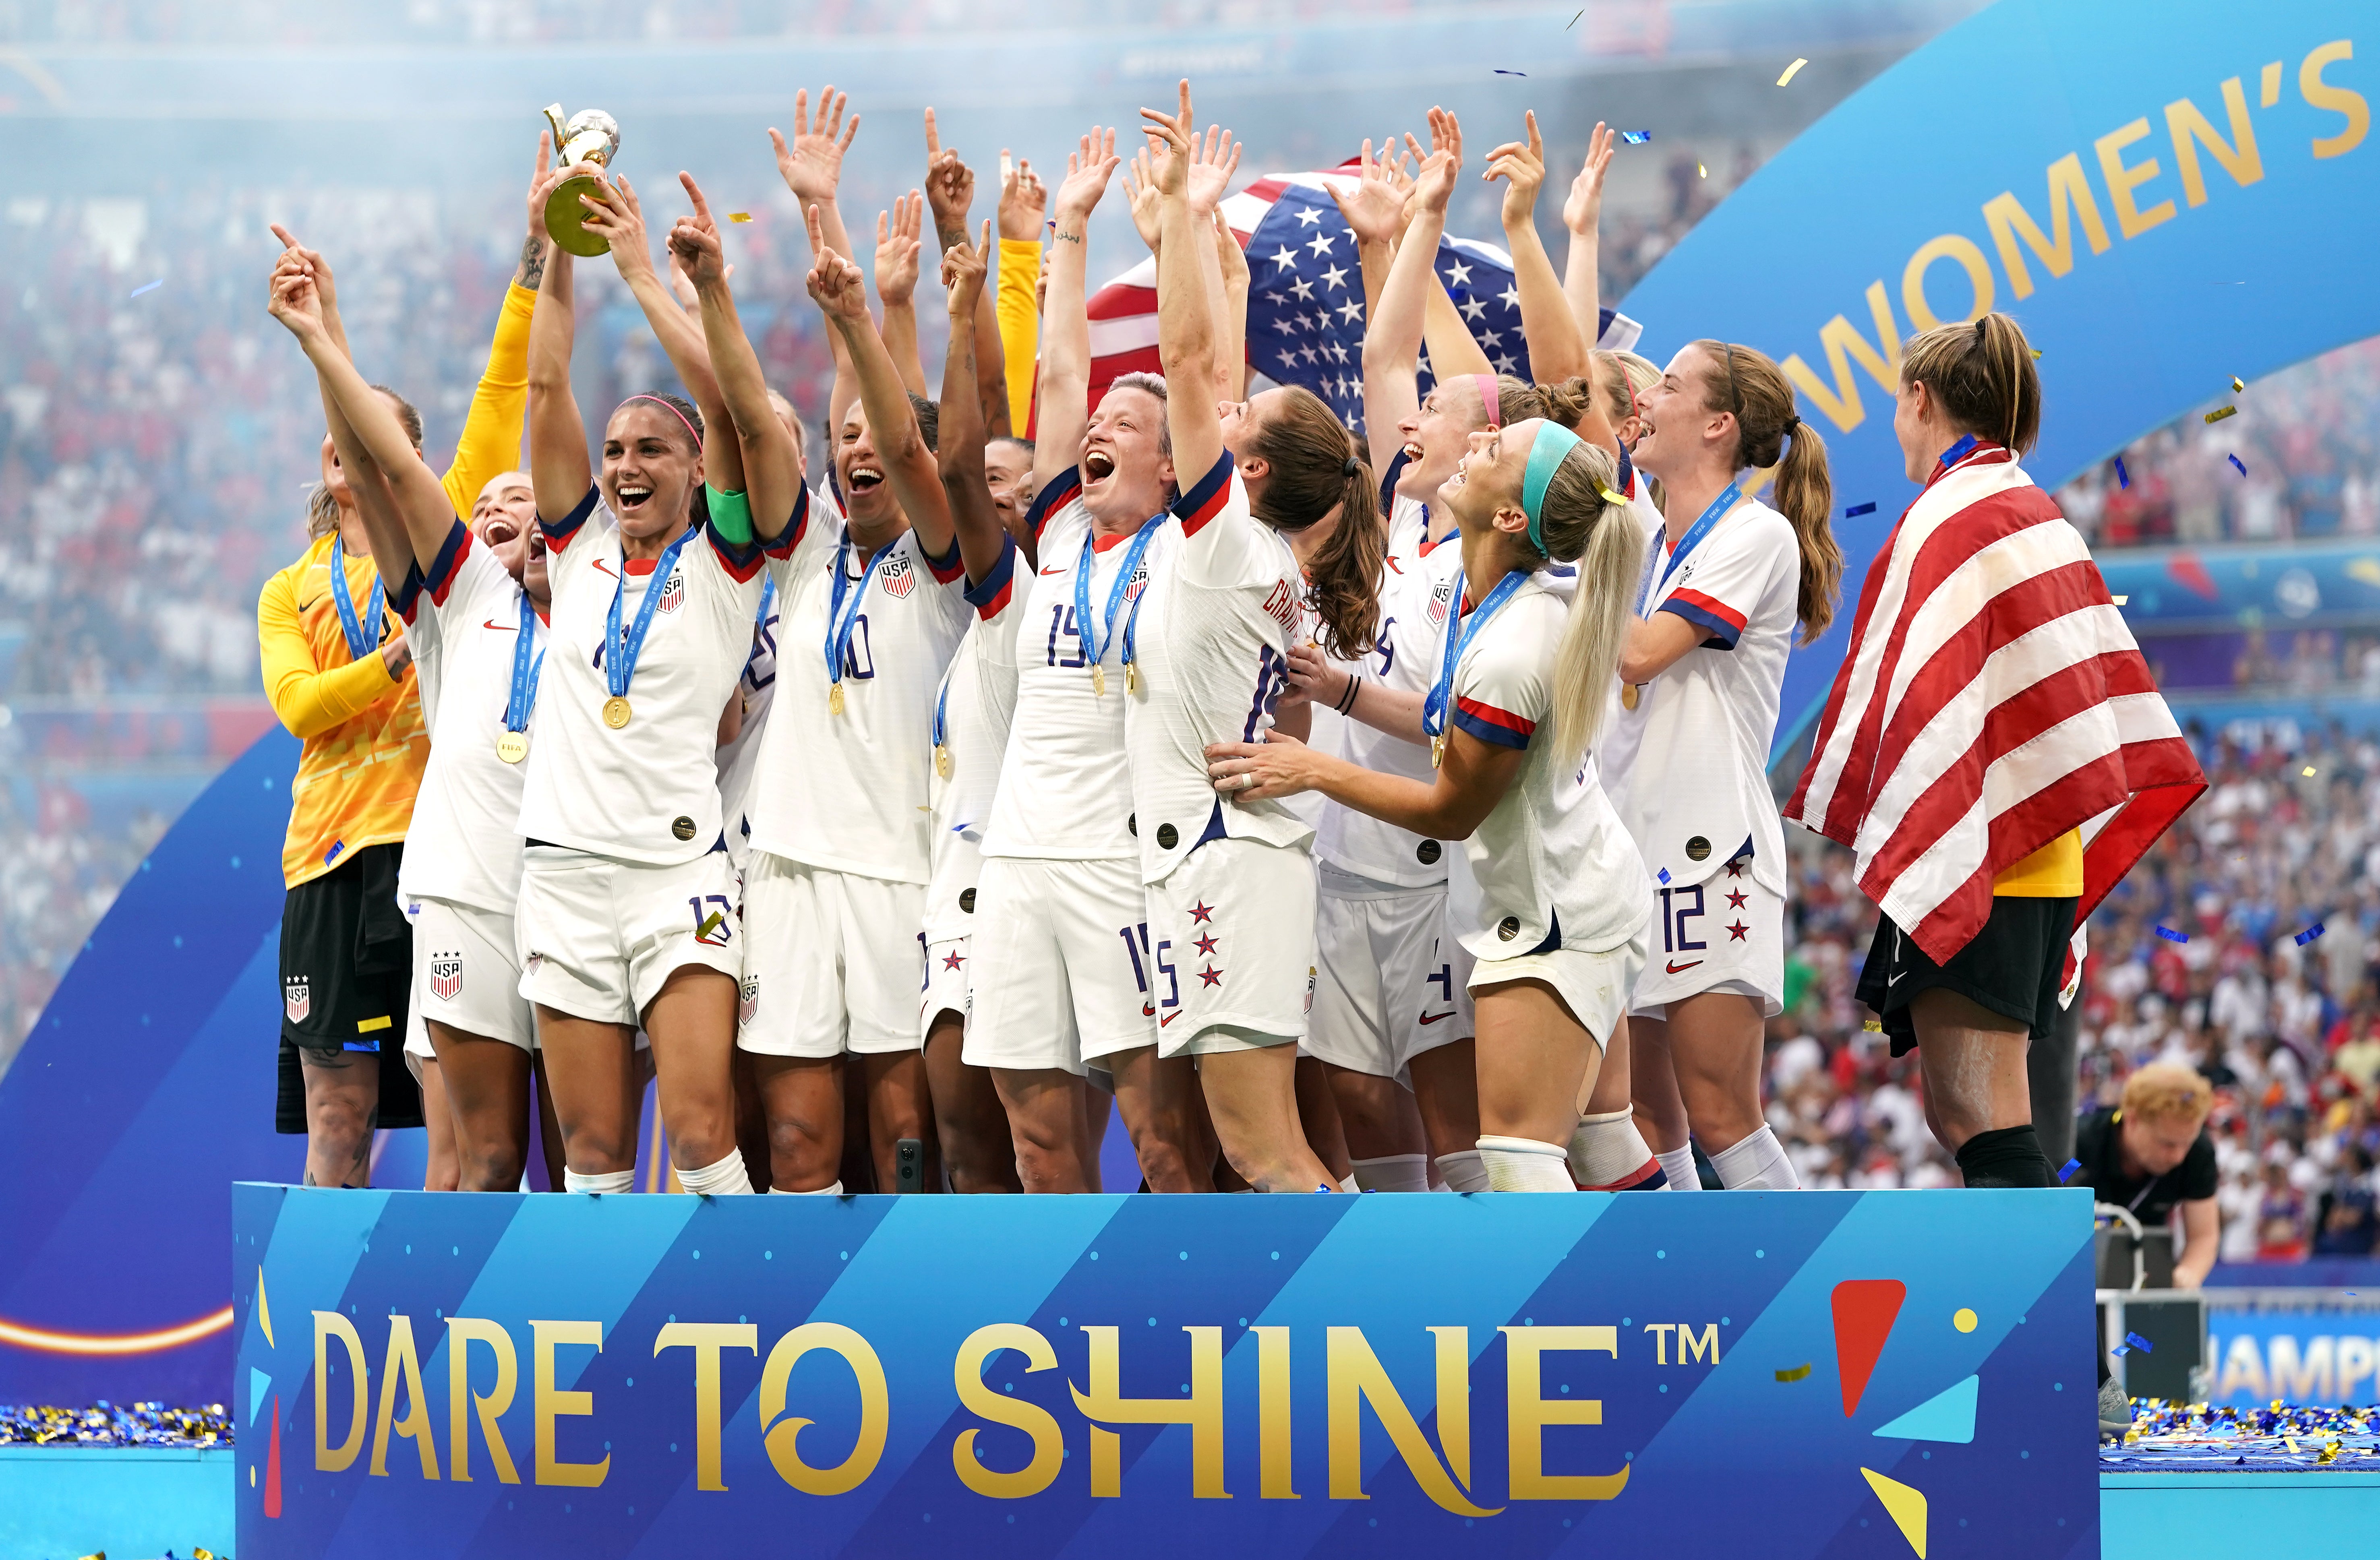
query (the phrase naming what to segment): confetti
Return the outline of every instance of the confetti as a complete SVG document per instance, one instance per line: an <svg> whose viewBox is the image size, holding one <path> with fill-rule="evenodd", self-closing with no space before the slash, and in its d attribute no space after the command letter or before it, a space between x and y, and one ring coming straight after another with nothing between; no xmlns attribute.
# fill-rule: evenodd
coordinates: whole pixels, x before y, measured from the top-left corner
<svg viewBox="0 0 2380 1560"><path fill-rule="evenodd" d="M1698 163L1697 166L1698 172L1698 177L1707 179L1707 170L1705 164Z"/></svg>
<svg viewBox="0 0 2380 1560"><path fill-rule="evenodd" d="M2314 778L2318 772L2316 767L2309 765L2301 768L2301 778Z"/></svg>
<svg viewBox="0 0 2380 1560"><path fill-rule="evenodd" d="M2228 457L2229 461L2239 471L2244 477L2247 473L2247 468L2236 453L2232 453Z"/></svg>
<svg viewBox="0 0 2380 1560"><path fill-rule="evenodd" d="M2296 937L2295 941L2298 946L2302 947L2322 936L2325 928L2323 923L2318 923Z"/></svg>
<svg viewBox="0 0 2380 1560"><path fill-rule="evenodd" d="M1864 1032L1874 1033L1883 1033L1883 1025L1879 1020L1870 1019L1864 1022L1863 1026Z"/></svg>
<svg viewBox="0 0 2380 1560"><path fill-rule="evenodd" d="M2128 604L2129 599L2128 595L2116 595L2111 597L2112 603L2119 607Z"/></svg>
<svg viewBox="0 0 2380 1560"><path fill-rule="evenodd" d="M2111 1357L2121 1358L2130 1352L2129 1345L2120 1345L2110 1351Z"/></svg>
<svg viewBox="0 0 2380 1560"><path fill-rule="evenodd" d="M1776 1380L1780 1383L1797 1382L1805 1379L1811 1375L1813 1367L1811 1363L1806 1362L1794 1368L1779 1370L1774 1373Z"/></svg>
<svg viewBox="0 0 2380 1560"><path fill-rule="evenodd" d="M2135 1332L2126 1332L2125 1342L2131 1347L2137 1348L2145 1353L2154 1353L2154 1345Z"/></svg>
<svg viewBox="0 0 2380 1560"><path fill-rule="evenodd" d="M1565 30L1575 26L1577 22L1584 15L1584 7L1575 15L1566 26Z"/></svg>
<svg viewBox="0 0 2380 1560"><path fill-rule="evenodd" d="M2187 934L2159 925L2155 926L2156 934L2169 941L2185 944L2190 940Z"/></svg>
<svg viewBox="0 0 2380 1560"><path fill-rule="evenodd" d="M718 925L723 924L723 916L721 913L713 912L697 929L696 935L698 941L704 938Z"/></svg>
<svg viewBox="0 0 2380 1560"><path fill-rule="evenodd" d="M1623 142L1632 145L1648 144L1653 138L1653 133L1649 130L1624 130L1620 133Z"/></svg>
<svg viewBox="0 0 2380 1560"><path fill-rule="evenodd" d="M1787 86L1799 70L1809 62L1804 58L1797 58L1786 69L1778 80L1777 85L1780 87Z"/></svg>
<svg viewBox="0 0 2380 1560"><path fill-rule="evenodd" d="M2043 355L2042 349L2035 348L2031 350L2031 354L2033 360L2036 361L2040 360Z"/></svg>
<svg viewBox="0 0 2380 1560"><path fill-rule="evenodd" d="M733 224L748 224L754 220L750 212L738 212L729 213L729 221Z"/></svg>
<svg viewBox="0 0 2380 1560"><path fill-rule="evenodd" d="M2204 415L2204 420L2208 426L2236 415L2237 410L2236 406L2228 405Z"/></svg>
<svg viewBox="0 0 2380 1560"><path fill-rule="evenodd" d="M1527 73L1521 71L1497 68L1494 73L1516 77L1525 78Z"/></svg>
<svg viewBox="0 0 2380 1560"><path fill-rule="evenodd" d="M1658 881L1665 885L1670 881L1670 875L1666 867L1659 869L1658 876Z"/></svg>
<svg viewBox="0 0 2380 1560"><path fill-rule="evenodd" d="M1855 517L1874 513L1876 507L1875 502L1870 502L1848 507L1845 512L1845 519Z"/></svg>
<svg viewBox="0 0 2380 1560"><path fill-rule="evenodd" d="M2236 375L2231 377L2230 383L2235 393L2244 393L2245 386L2243 381Z"/></svg>
<svg viewBox="0 0 2380 1560"><path fill-rule="evenodd" d="M2081 1167L2079 1159L2070 1158L2058 1172L2058 1181L2062 1184Z"/></svg>
<svg viewBox="0 0 2380 1560"><path fill-rule="evenodd" d="M2120 488L2128 490L2129 486L2129 477L2122 457L2117 457L2114 462L2115 469L2119 478Z"/></svg>
<svg viewBox="0 0 2380 1560"><path fill-rule="evenodd" d="M162 287L164 279L159 278L134 290L128 296L136 298L151 291Z"/></svg>

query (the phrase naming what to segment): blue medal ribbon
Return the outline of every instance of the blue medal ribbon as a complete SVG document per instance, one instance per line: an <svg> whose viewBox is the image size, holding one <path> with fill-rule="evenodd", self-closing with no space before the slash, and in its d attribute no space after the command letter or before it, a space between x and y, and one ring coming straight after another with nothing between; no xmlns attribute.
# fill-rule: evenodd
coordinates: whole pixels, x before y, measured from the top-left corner
<svg viewBox="0 0 2380 1560"><path fill-rule="evenodd" d="M823 647L830 685L840 685L844 661L868 585L897 542L880 548L870 559L855 589L846 574L850 544L847 534L838 545L833 569L829 626ZM845 611L846 596L851 605Z"/></svg>
<svg viewBox="0 0 2380 1560"><path fill-rule="evenodd" d="M525 732L535 703L545 652L540 648L532 660L531 650L536 621L532 602L524 591L520 599L520 618L509 700L503 719L506 732Z"/></svg>
<svg viewBox="0 0 2380 1560"><path fill-rule="evenodd" d="M360 661L378 647L378 637L367 635L350 594L341 539L334 530L329 563L333 587L332 591L352 661ZM369 595L369 606L366 614L377 629L384 622L384 584L375 569Z"/></svg>
<svg viewBox="0 0 2380 1560"><path fill-rule="evenodd" d="M605 669L608 689L613 697L624 697L628 692L633 672L661 597L673 574L680 553L694 535L696 527L690 526L665 550L657 562L632 626L623 634L623 602L628 559L623 540L622 566L608 616Z"/></svg>
<svg viewBox="0 0 2380 1560"><path fill-rule="evenodd" d="M1087 664L1096 669L1102 660L1106 647L1113 641L1115 620L1129 582L1137 570L1155 534L1168 515L1161 513L1146 522L1127 545L1118 571L1111 584L1103 619L1094 619L1090 602L1090 583L1095 566L1097 532L1086 533L1074 584L1078 634ZM1134 649L1131 624L1127 623L1123 664L1130 666Z"/></svg>
<svg viewBox="0 0 2380 1560"><path fill-rule="evenodd" d="M773 602L774 587L773 574L763 572L764 587L755 622L757 625L763 625L767 623Z"/></svg>
<svg viewBox="0 0 2380 1560"><path fill-rule="evenodd" d="M1446 730L1451 703L1451 686L1461 657L1482 627L1501 609L1529 577L1528 571L1515 570L1507 574L1475 610L1466 614L1462 608L1462 595L1459 591L1442 637L1441 667L1426 698L1421 720L1425 733L1433 739L1434 759Z"/></svg>
<svg viewBox="0 0 2380 1560"><path fill-rule="evenodd" d="M1648 549L1637 617L1644 618L1658 589L1665 587L1670 578L1717 525L1741 501L1740 486L1731 481L1700 515L1671 551L1656 585L1654 579L1654 563L1659 556L1658 547Z"/></svg>

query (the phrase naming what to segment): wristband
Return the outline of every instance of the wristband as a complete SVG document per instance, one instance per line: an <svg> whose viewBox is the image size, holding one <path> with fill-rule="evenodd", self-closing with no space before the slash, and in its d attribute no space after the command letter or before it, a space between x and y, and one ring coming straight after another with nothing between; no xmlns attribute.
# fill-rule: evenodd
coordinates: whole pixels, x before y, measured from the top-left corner
<svg viewBox="0 0 2380 1560"><path fill-rule="evenodd" d="M748 494L743 491L724 492L705 481L704 490L710 527L719 537L732 545L746 546L752 542L754 535Z"/></svg>
<svg viewBox="0 0 2380 1560"><path fill-rule="evenodd" d="M1351 713L1361 685L1360 678L1351 671L1348 675L1348 687L1346 693L1334 707L1337 713L1347 715Z"/></svg>

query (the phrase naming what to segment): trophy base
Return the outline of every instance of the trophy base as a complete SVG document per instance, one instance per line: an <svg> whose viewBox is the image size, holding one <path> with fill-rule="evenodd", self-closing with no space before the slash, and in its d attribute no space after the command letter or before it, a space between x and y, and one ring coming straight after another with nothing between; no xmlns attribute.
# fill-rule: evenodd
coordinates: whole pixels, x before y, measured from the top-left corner
<svg viewBox="0 0 2380 1560"><path fill-rule="evenodd" d="M583 226L584 207L578 199L584 194L607 201L611 192L601 179L581 174L562 181L549 196L544 213L547 231L563 250L584 259L601 256L609 252L609 239Z"/></svg>

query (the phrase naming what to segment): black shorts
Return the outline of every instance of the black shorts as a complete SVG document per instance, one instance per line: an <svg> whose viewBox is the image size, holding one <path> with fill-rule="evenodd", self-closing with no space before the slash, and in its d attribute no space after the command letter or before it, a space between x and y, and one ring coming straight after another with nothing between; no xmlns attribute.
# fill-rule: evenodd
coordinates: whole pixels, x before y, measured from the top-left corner
<svg viewBox="0 0 2380 1560"><path fill-rule="evenodd" d="M284 1003L275 1128L285 1134L306 1131L300 1058L326 1060L349 1053L370 1053L382 1074L378 1125L392 1128L421 1125L418 1091L401 1056L408 1021L411 977L411 929L395 899L402 847L394 843L363 848L334 871L287 890L281 927L279 971Z"/></svg>
<svg viewBox="0 0 2380 1560"><path fill-rule="evenodd" d="M1881 917L1855 991L1856 998L1878 1014L1895 1058L1917 1046L1917 1037L1908 1005L1918 992L1934 987L1955 991L1996 1013L2027 1024L2035 1039L2051 1031L2056 1023L2063 962L2072 933L2078 898L1995 897L1987 923L1944 965L1937 965L1886 915Z"/></svg>

